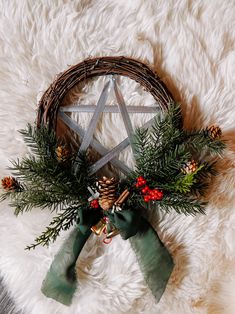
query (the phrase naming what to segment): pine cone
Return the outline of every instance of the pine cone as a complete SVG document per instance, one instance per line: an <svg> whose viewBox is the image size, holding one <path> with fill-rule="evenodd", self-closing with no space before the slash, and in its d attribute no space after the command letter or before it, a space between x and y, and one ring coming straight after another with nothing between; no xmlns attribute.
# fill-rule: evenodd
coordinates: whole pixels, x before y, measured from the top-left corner
<svg viewBox="0 0 235 314"><path fill-rule="evenodd" d="M100 207L104 210L108 210L111 209L117 197L116 196L116 191L118 183L118 181L114 178L108 179L110 178L104 177L100 180L98 182L99 187L98 185L100 195L99 198L99 203Z"/></svg>
<svg viewBox="0 0 235 314"><path fill-rule="evenodd" d="M56 150L57 161L58 160L60 162L66 162L64 161L68 160L70 154L68 149L64 146L58 146Z"/></svg>
<svg viewBox="0 0 235 314"><path fill-rule="evenodd" d="M216 139L221 137L222 133L222 131L220 127L218 126L213 125L207 128L207 133L212 139Z"/></svg>
<svg viewBox="0 0 235 314"><path fill-rule="evenodd" d="M16 191L21 189L21 186L19 182L18 182L16 178L9 176L7 177L5 177L1 180L2 186L5 190L12 191Z"/></svg>
<svg viewBox="0 0 235 314"><path fill-rule="evenodd" d="M198 167L198 163L196 161L192 160L186 163L185 164L182 168L181 171L185 174L190 174L196 171Z"/></svg>

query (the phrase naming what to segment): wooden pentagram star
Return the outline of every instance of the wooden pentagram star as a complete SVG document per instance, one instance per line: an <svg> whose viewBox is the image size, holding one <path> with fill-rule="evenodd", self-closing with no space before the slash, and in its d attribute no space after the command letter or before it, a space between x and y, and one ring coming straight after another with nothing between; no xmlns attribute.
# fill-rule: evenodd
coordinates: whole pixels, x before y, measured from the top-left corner
<svg viewBox="0 0 235 314"><path fill-rule="evenodd" d="M156 113L159 108L158 106L126 106L123 96L116 81L115 77L111 76L105 84L99 98L96 106L87 106L78 105L80 106L61 107L58 114L60 119L75 132L77 133L81 140L81 145L79 149L79 153L86 150L90 146L98 152L102 157L91 166L91 174L96 173L101 168L109 162L118 169L126 176L131 170L128 166L118 159L119 153L131 144L131 146L134 153L134 148L132 144L133 129L129 114L130 113ZM111 112L115 113L120 111L128 137L123 140L116 146L110 150L106 148L98 141L93 136L100 117L103 112ZM94 112L88 127L86 131L85 131L69 116L64 112ZM111 89L113 89L118 105L119 106L105 106ZM146 128L150 127L153 121L153 118L146 123L141 127Z"/></svg>

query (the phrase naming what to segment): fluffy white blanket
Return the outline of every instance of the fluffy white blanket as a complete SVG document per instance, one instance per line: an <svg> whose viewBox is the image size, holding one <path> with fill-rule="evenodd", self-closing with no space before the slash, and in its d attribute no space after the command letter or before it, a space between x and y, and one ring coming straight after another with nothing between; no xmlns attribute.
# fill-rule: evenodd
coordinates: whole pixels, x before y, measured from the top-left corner
<svg viewBox="0 0 235 314"><path fill-rule="evenodd" d="M24 251L24 247L32 242L48 223L51 217L50 212L34 210L16 219L7 203L1 204L0 215L0 271L8 288L15 300L18 308L29 314L75 313L116 314L125 313L198 314L207 313L230 314L235 313L235 216L234 169L235 133L234 129L235 69L235 2L227 0L202 1L180 0L159 1L151 0L83 0L77 1L51 0L0 0L0 7L0 155L0 176L8 175L9 160L26 154L27 150L17 130L34 121L39 97L59 72L89 56L118 55L136 57L150 64L165 81L176 99L182 103L186 128L203 127L217 122L223 130L224 139L228 140L228 149L225 156L219 163L220 173L211 187L208 196L210 201L206 216L186 217L174 214L164 215L152 222L173 255L176 265L166 290L160 302L156 304L144 282L135 258L128 242L116 237L110 245L103 245L95 236L89 240L80 257L79 286L72 306L68 308L43 296L40 291L40 285L53 258L64 238L65 234L49 248L39 248L31 252ZM93 88L94 96L101 90L96 84ZM113 121L109 115L109 125L111 129ZM115 128L114 135L118 132Z"/></svg>

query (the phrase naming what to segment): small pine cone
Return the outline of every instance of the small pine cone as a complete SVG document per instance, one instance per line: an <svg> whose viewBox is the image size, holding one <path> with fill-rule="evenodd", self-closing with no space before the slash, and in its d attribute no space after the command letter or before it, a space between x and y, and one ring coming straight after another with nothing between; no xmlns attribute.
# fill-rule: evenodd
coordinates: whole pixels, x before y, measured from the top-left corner
<svg viewBox="0 0 235 314"><path fill-rule="evenodd" d="M64 162L68 160L70 154L68 149L64 146L59 146L56 148L56 152L57 160L60 162Z"/></svg>
<svg viewBox="0 0 235 314"><path fill-rule="evenodd" d="M21 185L20 184L17 180L16 178L9 176L7 177L5 177L1 180L2 186L5 190L10 191L10 190L13 191L17 191L21 189Z"/></svg>
<svg viewBox="0 0 235 314"><path fill-rule="evenodd" d="M222 131L220 127L218 126L213 125L207 128L207 134L213 139L217 139L221 137L222 133Z"/></svg>
<svg viewBox="0 0 235 314"><path fill-rule="evenodd" d="M198 163L196 161L192 160L186 163L185 164L181 169L181 171L185 174L190 174L196 171L198 167Z"/></svg>
<svg viewBox="0 0 235 314"><path fill-rule="evenodd" d="M118 183L118 181L114 178L108 179L110 178L103 177L101 181L100 179L98 182L99 194L100 192L99 200L99 204L103 210L107 210L111 209L117 197L116 196L116 191Z"/></svg>

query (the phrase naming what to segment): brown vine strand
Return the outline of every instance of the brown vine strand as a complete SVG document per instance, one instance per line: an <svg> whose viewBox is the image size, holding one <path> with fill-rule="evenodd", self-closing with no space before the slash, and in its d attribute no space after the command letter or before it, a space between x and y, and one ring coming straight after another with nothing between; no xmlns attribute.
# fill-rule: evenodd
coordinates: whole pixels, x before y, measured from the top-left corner
<svg viewBox="0 0 235 314"><path fill-rule="evenodd" d="M58 108L67 92L79 83L85 80L96 76L113 75L119 75L128 77L141 85L147 92L151 93L153 97L158 103L162 109L166 109L168 104L174 101L171 94L165 85L161 80L146 64L134 59L120 56L115 57L111 57L106 57L88 58L82 62L70 67L69 69L59 75L44 93L39 103L39 106L37 120L37 125L46 124L50 128L56 129L57 117Z"/></svg>

